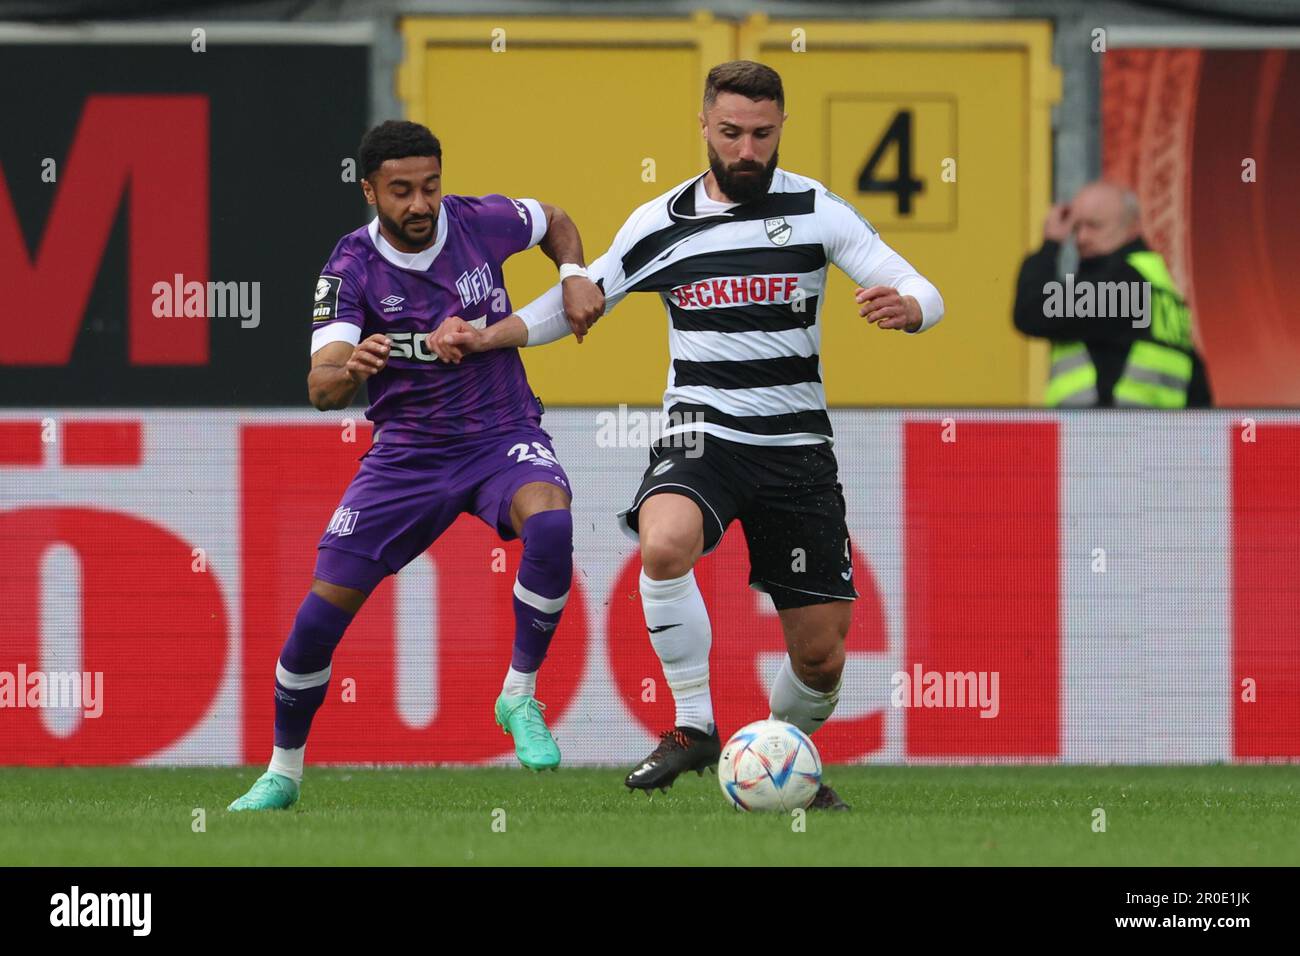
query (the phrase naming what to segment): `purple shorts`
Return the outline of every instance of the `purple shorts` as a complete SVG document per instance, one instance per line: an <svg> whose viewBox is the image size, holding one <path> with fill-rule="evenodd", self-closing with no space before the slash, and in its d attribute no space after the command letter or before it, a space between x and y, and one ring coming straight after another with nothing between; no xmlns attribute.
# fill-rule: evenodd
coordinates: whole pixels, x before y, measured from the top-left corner
<svg viewBox="0 0 1300 956"><path fill-rule="evenodd" d="M509 516L514 494L525 484L541 481L555 484L571 496L570 483L554 452L550 436L539 427L526 424L499 433L462 440L454 445L435 448L377 443L361 458L361 465L344 494L319 543L316 577L335 584L368 592L387 574L396 572L427 549L463 512L472 513L495 530L504 541L516 538Z"/></svg>

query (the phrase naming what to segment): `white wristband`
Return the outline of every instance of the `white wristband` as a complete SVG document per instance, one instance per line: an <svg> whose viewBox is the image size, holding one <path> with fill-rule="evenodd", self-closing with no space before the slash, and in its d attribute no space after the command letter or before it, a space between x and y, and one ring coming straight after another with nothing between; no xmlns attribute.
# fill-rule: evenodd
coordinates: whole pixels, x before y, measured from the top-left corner
<svg viewBox="0 0 1300 956"><path fill-rule="evenodd" d="M571 277L576 277L589 278L587 270L584 266L573 263L564 263L559 266L559 274L561 282Z"/></svg>

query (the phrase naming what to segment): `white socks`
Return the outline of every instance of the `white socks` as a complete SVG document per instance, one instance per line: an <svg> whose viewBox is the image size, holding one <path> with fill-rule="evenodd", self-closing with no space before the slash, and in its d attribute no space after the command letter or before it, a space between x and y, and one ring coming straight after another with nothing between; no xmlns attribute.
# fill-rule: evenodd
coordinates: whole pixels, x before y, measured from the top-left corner
<svg viewBox="0 0 1300 956"><path fill-rule="evenodd" d="M287 749L276 746L273 750L273 755L267 770L288 777L301 786L302 781L305 755L305 746L292 749Z"/></svg>
<svg viewBox="0 0 1300 956"><path fill-rule="evenodd" d="M665 677L673 695L676 706L676 725L691 727L707 733L713 731L714 721L709 685L709 654L711 646L711 629L707 611L692 570L679 578L657 581L650 579L642 569L639 584L645 619L652 645L662 664Z"/></svg>
<svg viewBox="0 0 1300 956"><path fill-rule="evenodd" d="M510 667L503 685L503 695L508 696L535 696L537 676L537 671L525 673Z"/></svg>
<svg viewBox="0 0 1300 956"><path fill-rule="evenodd" d="M834 710L838 700L840 687L838 682L833 690L825 692L815 690L802 683L794 674L790 659L787 654L773 685L770 697L771 717L794 725L805 733L810 735L819 728Z"/></svg>

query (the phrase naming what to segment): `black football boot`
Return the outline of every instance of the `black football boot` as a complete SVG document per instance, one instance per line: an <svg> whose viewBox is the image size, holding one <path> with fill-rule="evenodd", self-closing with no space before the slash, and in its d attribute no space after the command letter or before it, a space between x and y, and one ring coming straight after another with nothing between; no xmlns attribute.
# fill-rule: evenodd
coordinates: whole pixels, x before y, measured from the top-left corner
<svg viewBox="0 0 1300 956"><path fill-rule="evenodd" d="M721 752L720 739L716 727L710 735L693 727L677 727L661 734L658 746L643 762L626 777L625 785L632 790L643 790L648 793L654 789L667 790L681 773L693 770L702 775L705 769L716 770Z"/></svg>

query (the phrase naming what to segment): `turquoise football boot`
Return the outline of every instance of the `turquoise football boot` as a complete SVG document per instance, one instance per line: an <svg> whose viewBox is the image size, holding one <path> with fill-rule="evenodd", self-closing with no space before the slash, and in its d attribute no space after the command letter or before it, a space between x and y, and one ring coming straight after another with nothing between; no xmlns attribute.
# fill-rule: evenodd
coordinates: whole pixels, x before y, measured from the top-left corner
<svg viewBox="0 0 1300 956"><path fill-rule="evenodd" d="M286 809L298 801L300 790L299 785L285 775L268 771L257 779L248 792L231 803L228 807L228 811Z"/></svg>
<svg viewBox="0 0 1300 956"><path fill-rule="evenodd" d="M530 695L507 696L503 693L497 700L495 706L495 721L514 739L516 754L520 762L527 768L537 771L557 768L560 762L560 752L542 717L543 704Z"/></svg>

